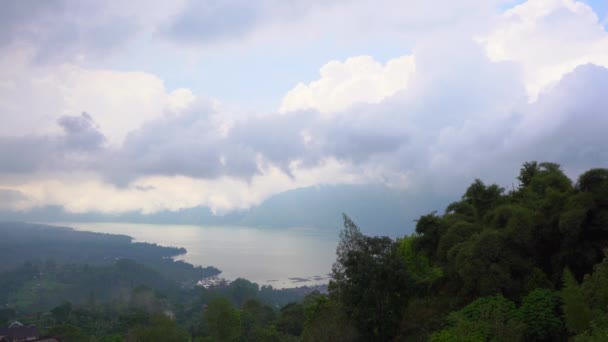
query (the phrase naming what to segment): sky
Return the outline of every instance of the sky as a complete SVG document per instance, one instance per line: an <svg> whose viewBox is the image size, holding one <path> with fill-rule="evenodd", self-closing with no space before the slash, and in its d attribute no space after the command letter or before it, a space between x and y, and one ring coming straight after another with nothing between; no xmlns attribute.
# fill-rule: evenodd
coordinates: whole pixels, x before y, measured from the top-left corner
<svg viewBox="0 0 608 342"><path fill-rule="evenodd" d="M604 0L458 0L291 0L181 0L177 1L7 0L0 17L0 209L23 210L50 205L62 206L66 211L116 213L135 210L147 213L206 205L219 214L251 207L277 193L296 188L326 184L381 184L420 196L458 194L476 178L510 187L522 163L529 160L558 162L572 178L591 167L608 167L608 2Z"/></svg>

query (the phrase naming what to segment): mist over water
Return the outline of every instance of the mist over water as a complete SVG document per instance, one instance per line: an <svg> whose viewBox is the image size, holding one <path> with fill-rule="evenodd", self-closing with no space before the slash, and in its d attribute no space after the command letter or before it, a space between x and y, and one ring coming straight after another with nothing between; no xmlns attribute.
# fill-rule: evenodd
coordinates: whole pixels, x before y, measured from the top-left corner
<svg viewBox="0 0 608 342"><path fill-rule="evenodd" d="M127 223L53 223L62 226L72 227L77 230L133 236L135 242L155 243L164 246L183 247L187 249L187 253L176 258L196 265L217 267L222 271L220 277L232 280L241 277L262 285L271 285L276 288L281 288L328 283L328 274L335 259L335 251L338 241L338 231L334 232L320 231L312 229L295 229L271 230L247 227L136 224Z"/></svg>

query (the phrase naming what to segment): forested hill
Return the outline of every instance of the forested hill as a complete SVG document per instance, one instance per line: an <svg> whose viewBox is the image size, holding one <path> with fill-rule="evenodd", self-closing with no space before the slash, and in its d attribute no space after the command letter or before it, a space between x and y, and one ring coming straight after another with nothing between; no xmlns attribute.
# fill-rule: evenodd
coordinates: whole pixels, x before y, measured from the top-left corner
<svg viewBox="0 0 608 342"><path fill-rule="evenodd" d="M184 248L159 246L155 244L132 242L132 238L128 236L76 231L71 228L57 227L45 225L16 222L0 222L0 249L3 254L0 266L0 272L13 269L27 261L60 264L81 264L98 265L111 264L120 259L130 259L149 266L178 281L195 282L205 277L216 275L221 272L213 267L195 267L182 261L174 261L172 257L187 253Z"/></svg>

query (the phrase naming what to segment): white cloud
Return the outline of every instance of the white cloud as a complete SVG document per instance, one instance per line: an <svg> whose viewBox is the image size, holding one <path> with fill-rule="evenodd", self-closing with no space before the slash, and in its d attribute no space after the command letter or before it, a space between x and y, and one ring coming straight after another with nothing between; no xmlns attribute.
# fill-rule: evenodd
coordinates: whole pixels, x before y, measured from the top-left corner
<svg viewBox="0 0 608 342"><path fill-rule="evenodd" d="M505 12L499 22L489 34L479 39L485 44L488 55L495 61L514 61L521 65L525 74L524 79L529 96L533 101L543 89L559 80L563 75L573 70L580 65L591 63L608 67L608 34L597 15L590 7L582 2L573 0L530 0Z"/></svg>
<svg viewBox="0 0 608 342"><path fill-rule="evenodd" d="M255 205L272 194L299 187L325 183L380 182L423 194L434 191L453 194L477 176L502 183L512 179L520 163L533 158L574 164L579 169L598 165L608 159L607 143L604 131L608 70L598 67L574 68L585 63L607 65L606 32L586 5L570 0L531 0L506 12L480 45L472 41L473 30L488 25L475 22L481 14L492 13L486 6L467 17L466 12L481 1L469 0L462 2L401 2L396 8L379 6L371 1L333 3L325 12L319 4L282 32L286 36L299 29L303 35L317 17L321 24L311 30L325 30L342 8L348 11L343 31L364 35L366 31L424 32L411 47L412 54L381 63L367 55L324 64L317 80L297 85L284 96L279 112L254 115L210 101L186 88L168 89L160 77L151 73L118 71L68 62L55 65L31 64L34 54L20 48L0 54L0 143L1 159L11 161L1 165L0 190L21 206L63 205L72 212L96 211L113 212L140 210L146 212L206 205L218 212ZM244 36L255 38L283 26L279 20ZM400 34L386 34L395 45L401 45ZM540 91L537 102L528 102L527 94L535 98ZM389 16L383 16L387 7L392 9ZM416 10L407 13L409 4Z"/></svg>
<svg viewBox="0 0 608 342"><path fill-rule="evenodd" d="M131 72L86 68L75 64L43 65L31 63L32 53L25 50L16 50L0 55L0 74L4 75L0 86L0 114L3 124L0 128L0 135L46 134L57 131L56 120L61 116L78 114L82 112L90 113L95 119L100 129L112 144L120 144L128 133L137 128L144 122L161 117L166 113L183 110L194 100L194 96L189 89L182 88L169 92L160 78L153 74L142 72Z"/></svg>
<svg viewBox="0 0 608 342"><path fill-rule="evenodd" d="M83 212L96 211L106 213L116 213L141 210L144 214L164 210L175 210L202 205L210 207L215 213L223 213L231 210L246 208L259 203L273 194L291 189L315 185L321 180L327 183L360 183L370 180L357 173L356 169L332 159L327 159L317 167L300 169L294 163L291 177L276 167L269 166L261 173L248 180L232 177L221 177L213 180L199 179L182 176L147 176L137 179L128 187L118 187L105 183L96 173L59 173L40 175L38 179L27 181L21 184L10 184L0 189L0 198L4 194L19 194L19 209L48 205L60 205L70 212Z"/></svg>
<svg viewBox="0 0 608 342"><path fill-rule="evenodd" d="M414 56L404 56L389 60L384 66L369 56L358 56L349 58L345 62L331 61L320 68L320 78L308 84L300 83L290 90L283 99L279 111L284 113L294 111L314 109L324 113L338 112L358 103L378 103L406 87L408 81L415 69Z"/></svg>
<svg viewBox="0 0 608 342"><path fill-rule="evenodd" d="M236 114L214 102L196 101L181 112L152 120L130 133L122 146L98 149L100 138L88 117L62 119L65 133L54 140L29 138L6 140L24 152L36 141L56 141L54 146L68 158L73 156L71 150L63 151L63 141L72 141L72 133L76 133L75 141L89 141L92 148L82 151L86 158L61 160L59 153L40 165L27 158L24 168L34 173L23 181L0 184L1 188L18 191L28 198L32 205L59 204L75 212L94 210L106 212L141 210L145 212L205 205L219 212L252 206L275 193L303 186L327 183L380 182L412 191L424 192L455 193L476 177L491 176L490 181L507 182L522 161L550 156L553 161L570 161L569 156L576 156L576 165L594 165L605 154L603 133L586 134L583 125L574 125L578 111L585 111L587 121L606 108L599 95L607 89L608 71L599 67L575 71L576 76L563 78L566 85L548 90L549 97L539 105L527 103L522 82L512 63L491 62L479 45L449 36L449 44L436 45L432 39L414 49L416 69L408 83L407 89L379 102L352 106L326 117L315 110L299 115L269 114L261 117ZM595 148L554 140L553 135L583 137ZM190 91L180 90L173 93L178 104L192 102ZM77 165L72 175L57 165ZM451 52L449 64L444 57ZM565 125L571 128L563 135Z"/></svg>
<svg viewBox="0 0 608 342"><path fill-rule="evenodd" d="M193 103L196 98L190 89L184 88L180 88L175 90L170 93L167 99L167 108L169 111L174 113L183 111L190 107Z"/></svg>

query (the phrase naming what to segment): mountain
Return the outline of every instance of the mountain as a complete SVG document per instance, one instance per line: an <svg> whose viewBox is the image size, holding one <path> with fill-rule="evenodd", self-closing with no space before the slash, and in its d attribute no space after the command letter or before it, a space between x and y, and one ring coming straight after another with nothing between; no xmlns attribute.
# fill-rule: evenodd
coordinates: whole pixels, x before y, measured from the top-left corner
<svg viewBox="0 0 608 342"><path fill-rule="evenodd" d="M342 225L342 213L349 215L361 228L364 233L382 235L397 236L413 232L416 218L440 207L445 206L446 202L431 196L419 196L380 185L323 185L292 190L274 195L260 204L245 211L237 211L222 215L216 215L208 208L202 206L171 211L162 211L151 214L143 214L139 212L130 212L118 214L107 214L95 212L79 213L69 213L59 206L46 206L21 212L4 210L0 212L0 220L9 221L54 222L120 222L162 224L225 225L238 225L277 229L292 228L312 228L337 234Z"/></svg>
<svg viewBox="0 0 608 342"><path fill-rule="evenodd" d="M189 224L196 225L200 224L211 225L237 224L243 216L243 212L234 212L224 215L214 215L210 209L206 207L200 207L186 208L175 211L170 211L166 210L150 214L143 214L137 211L132 211L124 213L114 214L95 212L73 213L65 211L62 206L44 206L25 211L20 211L0 210L0 220L5 221L53 222L123 222L138 223L161 224Z"/></svg>
<svg viewBox="0 0 608 342"><path fill-rule="evenodd" d="M249 210L241 221L243 225L267 227L312 227L328 231L339 231L342 226L342 213L347 214L360 226L363 232L376 234L393 235L400 235L413 232L415 224L414 220L422 214L432 211L435 207L431 201L419 202L406 192L398 191L379 185L325 185L323 186L311 187L292 190L273 196L258 206Z"/></svg>

